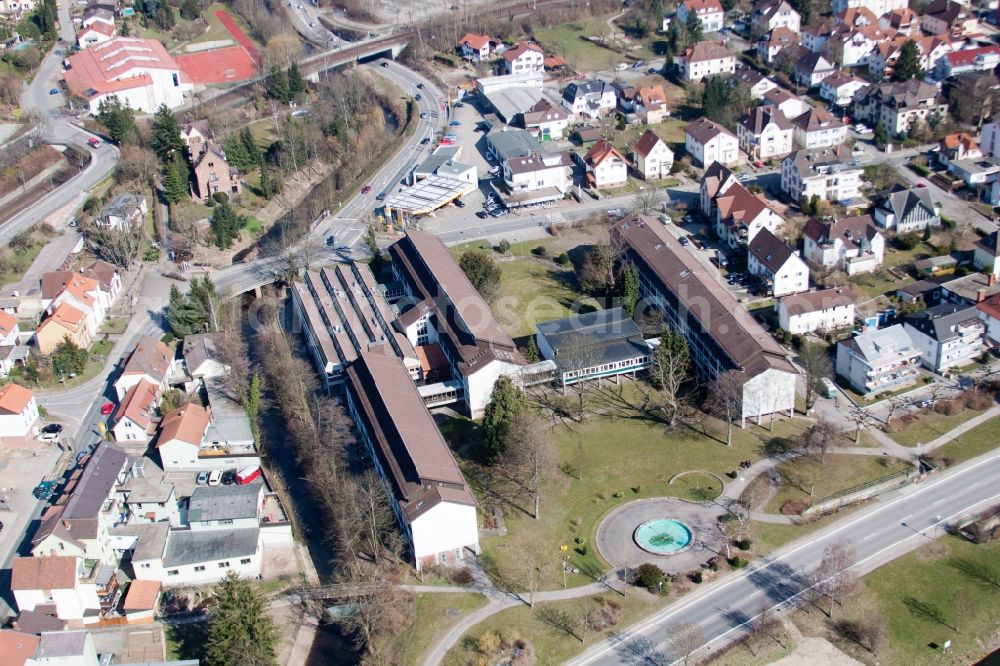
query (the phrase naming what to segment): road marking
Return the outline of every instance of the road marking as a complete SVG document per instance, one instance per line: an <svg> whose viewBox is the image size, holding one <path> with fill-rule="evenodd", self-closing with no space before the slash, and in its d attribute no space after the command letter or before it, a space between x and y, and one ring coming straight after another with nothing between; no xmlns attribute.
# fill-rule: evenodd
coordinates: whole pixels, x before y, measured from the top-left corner
<svg viewBox="0 0 1000 666"><path fill-rule="evenodd" d="M983 482L977 482L968 486L968 489L973 489L983 484L981 483Z"/></svg>
<svg viewBox="0 0 1000 666"><path fill-rule="evenodd" d="M876 531L869 534L864 537L864 540L868 540L877 535L880 534L880 531Z"/></svg>
<svg viewBox="0 0 1000 666"><path fill-rule="evenodd" d="M935 506L945 501L945 500L946 499L942 498L932 503L932 506ZM970 488L973 488L977 486L975 486L970 486Z"/></svg>

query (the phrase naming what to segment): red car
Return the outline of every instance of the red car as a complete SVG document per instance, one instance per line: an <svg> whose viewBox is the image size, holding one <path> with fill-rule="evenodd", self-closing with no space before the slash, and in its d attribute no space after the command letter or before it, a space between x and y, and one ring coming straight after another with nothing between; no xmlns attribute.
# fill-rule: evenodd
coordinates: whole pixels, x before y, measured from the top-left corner
<svg viewBox="0 0 1000 666"><path fill-rule="evenodd" d="M372 188L371 189L371 185L365 185L362 190L362 194L366 194L370 192Z"/></svg>
<svg viewBox="0 0 1000 666"><path fill-rule="evenodd" d="M114 409L114 404L110 402L106 402L101 408L101 414L106 416L111 414Z"/></svg>

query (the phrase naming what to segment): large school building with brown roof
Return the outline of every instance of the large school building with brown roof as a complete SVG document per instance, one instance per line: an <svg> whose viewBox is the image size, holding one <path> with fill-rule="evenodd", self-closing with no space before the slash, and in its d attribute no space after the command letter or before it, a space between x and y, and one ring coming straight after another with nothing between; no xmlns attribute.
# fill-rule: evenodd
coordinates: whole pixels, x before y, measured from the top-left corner
<svg viewBox="0 0 1000 666"><path fill-rule="evenodd" d="M682 333L687 340L695 368L703 378L710 380L727 371L736 370L745 375L741 419L755 418L774 413L793 413L797 371L780 345L752 317L749 313L721 283L654 218L636 215L621 220L612 230L624 241L628 257L638 270L642 305L660 310L667 326Z"/></svg>

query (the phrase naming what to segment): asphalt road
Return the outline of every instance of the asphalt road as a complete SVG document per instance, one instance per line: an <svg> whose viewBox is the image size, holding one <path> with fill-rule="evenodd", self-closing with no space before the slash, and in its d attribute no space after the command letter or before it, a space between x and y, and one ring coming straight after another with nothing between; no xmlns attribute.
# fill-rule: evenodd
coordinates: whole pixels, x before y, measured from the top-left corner
<svg viewBox="0 0 1000 666"><path fill-rule="evenodd" d="M703 649L716 649L741 636L747 623L765 608L782 608L802 602L803 593L811 586L810 575L818 565L828 544L848 542L856 551L855 573L862 574L927 543L944 532L942 527L959 516L982 508L1000 497L1000 453L991 453L910 487L884 495L873 505L780 551L745 572L736 573L623 631L610 640L597 645L569 663L575 666L595 665L672 664L684 658L671 649L669 638L671 628L681 623L693 623L699 627L707 641Z"/></svg>
<svg viewBox="0 0 1000 666"><path fill-rule="evenodd" d="M425 157L425 148L419 144L421 139L434 133L446 120L442 95L427 78L390 60L382 60L364 66L398 85L409 95L420 94L422 99L415 102L418 112L425 114L423 118L418 117L415 131L368 183L372 188L366 193L359 192L332 212L330 216L316 225L309 235L288 251L295 256L320 256L331 253L325 239L330 236L337 238L336 244L356 245L361 240L369 215L382 204L376 198L380 192L392 192L411 169ZM288 262L288 253L222 268L213 272L212 277L220 294L238 294L272 280Z"/></svg>
<svg viewBox="0 0 1000 666"><path fill-rule="evenodd" d="M114 170L119 158L119 150L114 146L103 142L98 149L92 150L86 145L89 138L99 138L74 124L72 116L62 114L65 101L64 94L51 95L50 90L58 87L58 82L61 77L61 63L66 55L57 53L75 40L68 12L68 2L64 2L60 14L60 33L65 41L49 51L30 85L26 87L21 97L21 106L25 111L37 113L42 123L41 133L47 142L57 144L72 144L91 151L92 160L88 167L38 202L0 226L0 244L7 244L14 236L44 220L50 212L62 208L90 190Z"/></svg>

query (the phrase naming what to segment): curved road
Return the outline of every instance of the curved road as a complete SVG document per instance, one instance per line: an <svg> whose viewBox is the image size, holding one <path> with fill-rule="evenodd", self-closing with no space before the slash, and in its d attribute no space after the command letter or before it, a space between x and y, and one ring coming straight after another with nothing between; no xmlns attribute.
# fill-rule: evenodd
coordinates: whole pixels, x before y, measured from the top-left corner
<svg viewBox="0 0 1000 666"><path fill-rule="evenodd" d="M89 151L86 140L96 136L74 124L72 117L63 114L65 99L63 94L52 95L49 91L57 87L61 74L61 63L66 55L57 53L76 40L69 15L68 2L63 2L59 12L60 34L64 42L55 46L45 57L31 83L22 93L21 106L25 111L37 114L42 125L40 134L50 143L74 144ZM113 171L119 159L118 148L103 142L99 148L91 151L92 160L89 166L56 190L0 226L0 244L6 244L16 235L42 221L51 212L65 206L92 189Z"/></svg>
<svg viewBox="0 0 1000 666"><path fill-rule="evenodd" d="M324 241L328 236L340 233L353 233L356 241L364 231L368 215L381 204L376 197L381 192L391 193L401 182L408 172L426 156L425 147L420 144L421 139L433 134L446 120L441 92L425 77L390 60L380 60L365 67L399 85L409 96L421 95L422 99L415 102L417 109L424 117L418 117L416 129L410 138L403 143L369 182L371 189L367 194L359 192L315 227L306 238L298 242L286 253L226 267L213 271L212 278L220 294L227 295L238 294L258 286L263 276L277 277L287 264L289 255L318 257L331 251Z"/></svg>
<svg viewBox="0 0 1000 666"><path fill-rule="evenodd" d="M574 666L644 664L672 664L684 659L670 648L669 628L680 623L695 623L708 641L702 650L716 649L740 637L749 621L758 615L764 607L781 609L797 603L800 596L811 587L809 576L819 563L827 545L848 542L853 544L857 559L855 573L864 574L942 535L944 526L959 516L981 509L1000 498L1000 453L994 452L927 479L916 485L882 496L874 505L784 548L748 570L730 575L717 583L678 602L590 649L568 663Z"/></svg>

